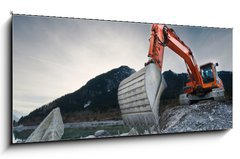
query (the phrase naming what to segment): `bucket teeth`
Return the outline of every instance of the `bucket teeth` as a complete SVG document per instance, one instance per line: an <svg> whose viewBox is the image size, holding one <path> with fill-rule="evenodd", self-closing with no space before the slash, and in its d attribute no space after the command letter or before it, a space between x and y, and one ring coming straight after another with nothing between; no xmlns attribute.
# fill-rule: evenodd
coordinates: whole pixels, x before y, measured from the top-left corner
<svg viewBox="0 0 240 159"><path fill-rule="evenodd" d="M122 115L123 120L125 124L131 127L140 128L145 130L153 126L157 126L158 128L159 122L159 108L160 98L162 93L166 86L164 79L162 76L160 71L155 64L150 64L145 67L139 71L135 73L121 82L118 89L118 100L120 107Z"/></svg>

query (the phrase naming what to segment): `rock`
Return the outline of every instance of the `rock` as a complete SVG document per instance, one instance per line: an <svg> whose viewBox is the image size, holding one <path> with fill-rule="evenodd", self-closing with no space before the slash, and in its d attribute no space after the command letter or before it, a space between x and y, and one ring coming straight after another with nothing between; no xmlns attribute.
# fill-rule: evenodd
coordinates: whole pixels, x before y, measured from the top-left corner
<svg viewBox="0 0 240 159"><path fill-rule="evenodd" d="M93 135L92 135L90 135L84 138L88 139L95 138L97 137Z"/></svg>
<svg viewBox="0 0 240 159"><path fill-rule="evenodd" d="M151 126L153 127L150 127L150 134L158 134L158 132L155 126Z"/></svg>
<svg viewBox="0 0 240 159"><path fill-rule="evenodd" d="M122 134L119 135L121 136L128 136L130 134L126 133L122 133Z"/></svg>
<svg viewBox="0 0 240 159"><path fill-rule="evenodd" d="M213 117L209 115L209 117L210 121L214 121Z"/></svg>
<svg viewBox="0 0 240 159"><path fill-rule="evenodd" d="M146 135L150 134L148 130L144 130L144 135Z"/></svg>
<svg viewBox="0 0 240 159"><path fill-rule="evenodd" d="M162 117L160 122L161 124L161 133L168 133L187 132L204 131L221 130L228 129L232 128L232 103L228 101L224 102L210 101L206 102L201 102L191 105L179 106L171 107L167 109L162 113Z"/></svg>
<svg viewBox="0 0 240 159"><path fill-rule="evenodd" d="M138 131L136 129L132 128L128 133L129 136L135 135L139 135Z"/></svg>
<svg viewBox="0 0 240 159"><path fill-rule="evenodd" d="M99 130L97 131L96 131L94 135L97 137L103 137L110 136L110 133L108 131L104 130Z"/></svg>
<svg viewBox="0 0 240 159"><path fill-rule="evenodd" d="M38 142L49 141L60 140L64 132L64 125L62 119L61 113L59 108L56 108L52 110L48 115L33 132L27 139L26 142Z"/></svg>

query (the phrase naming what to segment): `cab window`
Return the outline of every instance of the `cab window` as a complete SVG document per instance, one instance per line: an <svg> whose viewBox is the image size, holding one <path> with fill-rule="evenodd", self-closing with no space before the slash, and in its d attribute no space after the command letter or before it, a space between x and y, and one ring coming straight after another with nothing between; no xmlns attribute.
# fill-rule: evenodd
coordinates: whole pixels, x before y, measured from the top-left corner
<svg viewBox="0 0 240 159"><path fill-rule="evenodd" d="M213 82L214 80L214 78L212 69L211 65L204 65L206 66L202 66L201 69L201 73L204 84L205 83Z"/></svg>

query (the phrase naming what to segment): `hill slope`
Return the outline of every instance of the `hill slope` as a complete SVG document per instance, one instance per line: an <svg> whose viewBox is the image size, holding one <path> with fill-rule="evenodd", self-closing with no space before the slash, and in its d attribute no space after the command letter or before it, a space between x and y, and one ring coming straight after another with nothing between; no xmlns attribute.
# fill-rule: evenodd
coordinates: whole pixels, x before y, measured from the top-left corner
<svg viewBox="0 0 240 159"><path fill-rule="evenodd" d="M90 80L82 87L76 91L72 93L63 96L59 98L48 104L44 105L38 109L37 109L32 112L27 116L23 117L19 120L18 124L29 125L35 125L41 122L48 113L53 109L60 106L61 113L63 117L64 123L67 122L89 121L96 120L104 120L118 118L120 117L120 112L117 99L117 91L119 83L136 71L126 66L122 66L112 70L102 74Z"/></svg>

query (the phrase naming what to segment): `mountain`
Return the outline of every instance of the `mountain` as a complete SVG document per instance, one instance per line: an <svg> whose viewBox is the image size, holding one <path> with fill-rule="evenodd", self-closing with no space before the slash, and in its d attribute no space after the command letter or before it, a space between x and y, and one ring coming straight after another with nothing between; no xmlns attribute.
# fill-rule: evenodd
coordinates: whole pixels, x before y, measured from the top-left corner
<svg viewBox="0 0 240 159"><path fill-rule="evenodd" d="M18 122L20 118L18 117L14 114L13 114L12 118L13 116L13 121Z"/></svg>
<svg viewBox="0 0 240 159"><path fill-rule="evenodd" d="M16 110L13 110L12 114L13 112L12 116L13 120L17 122L18 122L21 117L24 116L24 113L21 112Z"/></svg>
<svg viewBox="0 0 240 159"><path fill-rule="evenodd" d="M44 105L30 113L28 116L23 117L19 120L18 124L29 125L34 125L39 124L50 111L58 106L60 108L64 123L69 122L89 121L98 120L103 120L119 118L121 117L117 97L117 91L119 83L136 71L126 66L122 66L112 70L108 72L102 74L90 80L82 87L76 91L72 93L63 96L59 98L48 104Z"/></svg>
<svg viewBox="0 0 240 159"><path fill-rule="evenodd" d="M219 77L222 81L224 86L225 92L226 99L227 98L232 100L232 83L233 81L232 76L232 72L228 71L222 71L218 72L218 74Z"/></svg>
<svg viewBox="0 0 240 159"><path fill-rule="evenodd" d="M37 109L32 112L27 116L23 117L19 120L18 124L29 125L35 125L39 124L50 111L59 106L62 114L64 123L71 122L91 121L106 120L110 120L121 119L121 116L117 98L117 91L119 83L124 79L130 76L130 75L136 71L126 66L122 66L102 74L90 80L82 87L76 91L72 93L63 96L57 99L52 102L41 107ZM171 105L175 105L179 104L178 101L179 94L183 93L183 87L188 79L188 75L185 73L177 74L170 70L163 73L163 74L168 86L166 90L163 93L161 99L161 106ZM220 71L218 76L222 79L225 89L225 94L228 100L232 98L232 72Z"/></svg>

